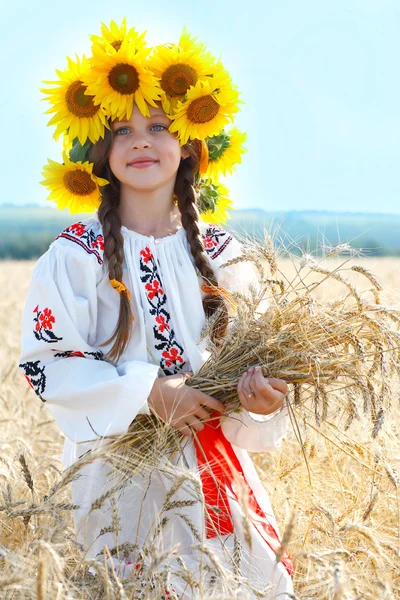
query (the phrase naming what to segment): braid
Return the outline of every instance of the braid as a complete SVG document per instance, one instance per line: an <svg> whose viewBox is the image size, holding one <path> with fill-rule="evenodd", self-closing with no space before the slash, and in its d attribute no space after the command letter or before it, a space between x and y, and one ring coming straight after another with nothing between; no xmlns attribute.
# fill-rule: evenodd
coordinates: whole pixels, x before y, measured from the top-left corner
<svg viewBox="0 0 400 600"><path fill-rule="evenodd" d="M107 161L108 151L111 144L111 133L107 131L104 140L100 140L92 149L89 158L94 164L93 171L95 175L106 178L110 183L102 189L102 200L98 212L99 220L102 226L104 239L104 254L107 260L109 276L110 280L116 280L122 283L123 273L123 260L124 256L123 247L123 237L121 233L121 222L118 210L120 190L119 182L112 172ZM117 362L127 346L131 335L133 318L129 299L127 293L120 293L120 307L117 325L111 337L101 345L104 346L114 342L107 355L108 359L113 362Z"/></svg>
<svg viewBox="0 0 400 600"><path fill-rule="evenodd" d="M195 189L194 191L195 172L197 165L195 150L190 146L186 146L190 154L188 158L182 160L177 173L174 191L178 199L178 208L181 214L181 220L186 233L191 252L196 266L207 285L218 287L218 282L206 256L199 226L199 212L197 207ZM214 343L219 344L219 339L226 335L228 324L228 312L226 304L221 295L208 294L203 300L203 307L207 317L215 316L211 331L211 338Z"/></svg>

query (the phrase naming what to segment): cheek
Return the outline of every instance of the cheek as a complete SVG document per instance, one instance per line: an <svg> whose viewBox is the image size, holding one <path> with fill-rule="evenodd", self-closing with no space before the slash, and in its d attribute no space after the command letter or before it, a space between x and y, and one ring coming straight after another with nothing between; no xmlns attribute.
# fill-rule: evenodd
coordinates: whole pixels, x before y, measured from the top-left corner
<svg viewBox="0 0 400 600"><path fill-rule="evenodd" d="M164 158L164 162L165 166L175 171L178 169L181 159L181 149L178 141L176 144L174 139L174 143L166 144L162 151L162 155Z"/></svg>
<svg viewBox="0 0 400 600"><path fill-rule="evenodd" d="M109 154L109 163L111 171L117 176L117 173L121 170L122 166L122 155L120 145L113 142Z"/></svg>

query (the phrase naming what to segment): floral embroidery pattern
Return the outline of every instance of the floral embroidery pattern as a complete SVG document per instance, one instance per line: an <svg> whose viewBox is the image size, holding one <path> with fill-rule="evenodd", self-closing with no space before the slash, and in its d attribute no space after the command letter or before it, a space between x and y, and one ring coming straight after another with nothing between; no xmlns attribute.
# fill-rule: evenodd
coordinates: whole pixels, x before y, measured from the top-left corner
<svg viewBox="0 0 400 600"><path fill-rule="evenodd" d="M34 330L33 332L37 340L42 340L48 343L55 343L63 339L62 337L57 337L52 330L55 322L55 318L52 312L52 310L47 307L42 310L39 309L39 304L34 308L33 312L35 316L33 320L35 324Z"/></svg>
<svg viewBox="0 0 400 600"><path fill-rule="evenodd" d="M44 393L46 385L46 377L44 371L44 365L42 368L40 365L40 361L38 360L36 361L30 361L20 364L19 366L24 372L25 377L27 381L30 386L35 392L44 403L45 401L42 395Z"/></svg>
<svg viewBox="0 0 400 600"><path fill-rule="evenodd" d="M81 246L87 253L95 255L99 264L103 264L104 238L101 234L96 235L90 227L86 228L85 224L78 222L71 225L61 232L55 239L64 238Z"/></svg>
<svg viewBox="0 0 400 600"><path fill-rule="evenodd" d="M93 357L94 360L104 360L104 356L103 352L99 351L93 352L85 352L69 350L67 351L55 352L54 357L66 358L75 357L80 357L84 358L89 357Z"/></svg>
<svg viewBox="0 0 400 600"><path fill-rule="evenodd" d="M202 234L203 243L205 250L212 260L218 257L226 247L233 239L231 235L227 232L223 230L220 226L213 224L209 224L206 230L205 234Z"/></svg>
<svg viewBox="0 0 400 600"><path fill-rule="evenodd" d="M136 563L134 566L134 571L133 578L135 581L139 581L142 589L137 592L134 597L135 600L143 600L148 597L145 589L149 587L154 590L155 586L154 577L147 578L147 584L145 579L143 581L143 565L140 563ZM169 589L165 587L162 593L158 600L178 600L176 593L174 588ZM126 565L132 565L132 562L128 560L124 560Z"/></svg>
<svg viewBox="0 0 400 600"><path fill-rule="evenodd" d="M174 374L180 371L185 364L184 354L184 350L181 345L177 342L175 333L170 324L170 314L167 309L167 298L162 286L162 282L158 273L156 261L149 247L145 247L140 253L140 266L141 280L145 285L146 294L150 307L150 313L154 318L153 330L155 339L159 341L154 347L158 350L162 350L160 365L163 370L168 374Z"/></svg>

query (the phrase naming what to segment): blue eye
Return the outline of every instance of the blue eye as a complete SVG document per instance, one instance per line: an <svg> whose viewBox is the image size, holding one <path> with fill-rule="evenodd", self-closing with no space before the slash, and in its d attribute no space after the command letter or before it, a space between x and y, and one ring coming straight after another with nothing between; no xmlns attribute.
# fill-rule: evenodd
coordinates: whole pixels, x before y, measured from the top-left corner
<svg viewBox="0 0 400 600"><path fill-rule="evenodd" d="M119 135L121 131L128 130L128 128L124 127L123 127L119 129L114 132L116 134L114 135Z"/></svg>
<svg viewBox="0 0 400 600"><path fill-rule="evenodd" d="M157 131L161 131L166 130L169 128L164 125L160 124L155 124L151 126L151 130L154 130L154 128L160 128L155 130ZM129 131L129 128L125 127L121 127L114 132L115 135L124 135L120 132L126 131Z"/></svg>

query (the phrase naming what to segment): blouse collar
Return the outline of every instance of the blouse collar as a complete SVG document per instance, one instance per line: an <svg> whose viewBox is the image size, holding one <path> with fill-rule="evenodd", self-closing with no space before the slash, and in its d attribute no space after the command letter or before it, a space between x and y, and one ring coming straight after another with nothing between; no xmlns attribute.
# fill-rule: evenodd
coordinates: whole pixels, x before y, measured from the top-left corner
<svg viewBox="0 0 400 600"><path fill-rule="evenodd" d="M160 243L164 243L172 240L178 239L186 234L184 227L182 227L175 232L174 234L170 234L166 236L158 238L154 238L154 236L149 236L141 234L124 226L121 226L121 232L124 237L129 237L129 238L141 240L146 242L152 241Z"/></svg>

